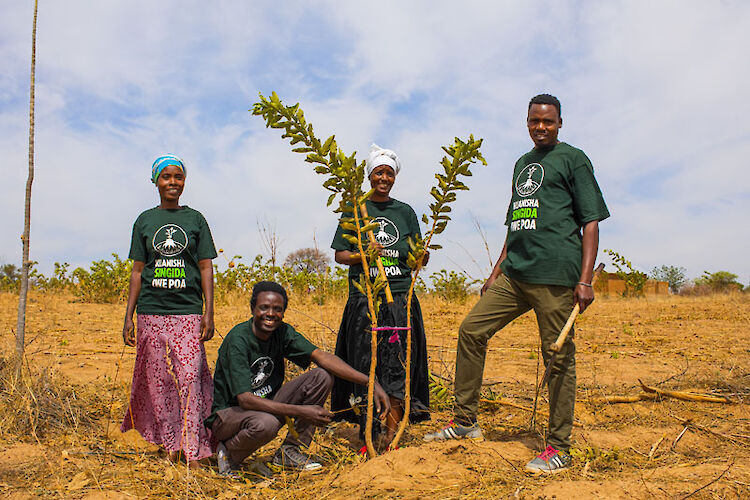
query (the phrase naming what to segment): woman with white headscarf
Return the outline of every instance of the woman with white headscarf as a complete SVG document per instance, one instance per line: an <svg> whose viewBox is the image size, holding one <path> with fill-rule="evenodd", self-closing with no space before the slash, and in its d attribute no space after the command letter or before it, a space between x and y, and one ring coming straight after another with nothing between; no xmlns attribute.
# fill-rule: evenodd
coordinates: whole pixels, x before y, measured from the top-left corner
<svg viewBox="0 0 750 500"><path fill-rule="evenodd" d="M390 193L402 164L394 152L373 144L366 164L367 176L374 191L366 203L367 214L380 226L373 232L394 300L393 306L389 306L383 296L378 317L378 326L406 327L406 301L411 282L411 271L407 264L409 250L408 239L421 234L415 211L408 205L391 197ZM335 251L335 262L349 266L349 298L344 311L337 339L335 354L364 374L369 372L371 356L371 324L368 314L367 298L353 285L363 271L357 248L342 237L348 232L339 226L331 246ZM392 410L386 418L383 445L389 444L403 415L405 386L406 330L378 330L377 379L391 399ZM411 401L410 422L416 422L429 419L429 391L425 332L419 302L414 295L411 306L412 350L411 369ZM365 412L341 411L366 401L366 388L336 378L332 392L331 407L337 418L360 424L360 438L364 440ZM369 272L372 279L379 273L375 262L371 262ZM380 434L380 425L373 425L374 433Z"/></svg>

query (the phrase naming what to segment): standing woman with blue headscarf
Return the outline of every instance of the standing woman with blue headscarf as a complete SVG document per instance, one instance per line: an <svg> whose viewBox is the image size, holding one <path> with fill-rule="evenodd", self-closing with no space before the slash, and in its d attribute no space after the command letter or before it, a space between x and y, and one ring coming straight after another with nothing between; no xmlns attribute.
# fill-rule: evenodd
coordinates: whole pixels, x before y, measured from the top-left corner
<svg viewBox="0 0 750 500"><path fill-rule="evenodd" d="M133 261L123 332L125 345L137 346L129 408L121 426L121 432L135 428L147 442L164 446L171 461L177 461L181 451L189 464L212 455L212 437L202 421L212 413L213 383L207 363L203 342L211 339L214 333L213 284L212 260L217 255L209 227L201 213L178 202L185 186L186 170L184 163L176 156L166 155L157 158L152 167L152 180L158 191L161 204L140 214L134 223L129 256ZM137 312L137 336L133 318L133 312Z"/></svg>

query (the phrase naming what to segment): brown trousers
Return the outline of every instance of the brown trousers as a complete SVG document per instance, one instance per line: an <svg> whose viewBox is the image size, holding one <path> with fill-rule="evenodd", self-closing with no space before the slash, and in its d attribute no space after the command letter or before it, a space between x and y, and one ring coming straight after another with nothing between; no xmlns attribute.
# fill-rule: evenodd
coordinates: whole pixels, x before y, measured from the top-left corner
<svg viewBox="0 0 750 500"><path fill-rule="evenodd" d="M236 406L219 410L212 426L212 432L217 439L224 442L232 463L239 464L248 456L274 438L285 423L285 417L264 412L248 410ZM315 368L283 384L272 400L281 403L299 405L323 405L327 399L333 383L333 377L322 368ZM283 444L308 447L311 442L316 427L306 420L298 419L295 423L295 428L300 438L296 439L289 432Z"/></svg>
<svg viewBox="0 0 750 500"><path fill-rule="evenodd" d="M532 308L536 314L544 363L546 367L550 357L549 345L554 342L573 309L574 291L570 287L521 283L501 274L482 296L460 326L457 351L455 386L455 421L470 424L476 421L479 398L488 344L491 337L510 322ZM547 443L559 450L567 451L571 444L570 436L573 426L576 389L576 375L574 333L573 327L552 369L548 383L550 416Z"/></svg>

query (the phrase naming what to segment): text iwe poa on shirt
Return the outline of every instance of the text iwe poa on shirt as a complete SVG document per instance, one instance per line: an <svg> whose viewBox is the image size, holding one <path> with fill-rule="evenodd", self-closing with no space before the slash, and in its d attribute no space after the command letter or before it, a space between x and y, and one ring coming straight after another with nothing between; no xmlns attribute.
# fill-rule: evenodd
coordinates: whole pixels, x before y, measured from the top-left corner
<svg viewBox="0 0 750 500"><path fill-rule="evenodd" d="M524 199L513 202L513 210L511 220L510 231L527 230L535 230L536 228L537 210L539 206L539 202L538 199Z"/></svg>
<svg viewBox="0 0 750 500"><path fill-rule="evenodd" d="M173 259L156 259L155 264L154 277L151 283L152 287L158 288L177 289L182 289L186 288L186 283L185 264L184 259L175 258Z"/></svg>

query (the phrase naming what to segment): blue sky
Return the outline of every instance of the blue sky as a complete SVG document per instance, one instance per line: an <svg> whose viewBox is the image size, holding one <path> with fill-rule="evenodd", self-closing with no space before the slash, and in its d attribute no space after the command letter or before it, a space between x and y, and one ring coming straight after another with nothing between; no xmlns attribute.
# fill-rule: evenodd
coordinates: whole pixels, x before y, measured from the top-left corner
<svg viewBox="0 0 750 500"><path fill-rule="evenodd" d="M428 194L444 145L471 133L484 139L483 152L490 165L478 168L454 206L454 219L439 239L444 249L434 255L430 268L464 269L477 279L487 273L489 260L473 220L478 220L488 236L493 261L505 236L504 222L514 161L532 146L524 125L528 98L543 91L558 95L564 107L561 139L583 149L590 157L613 217L601 224L601 249L612 247L645 271L662 264L685 266L691 278L705 271L734 271L746 285L750 280L748 217L750 213L750 174L742 162L750 153L750 101L747 97L750 4L741 1L557 2L470 1L354 2L187 1L40 2L37 49L36 173L33 190L32 257L46 273L56 260L82 266L115 252L126 256L133 219L159 199L148 179L153 158L167 152L184 157L189 169L183 202L204 212L219 247L249 259L264 252L257 221L274 223L280 241L279 257L315 243L327 250L337 221L326 206L322 180L280 137L247 111L260 93L276 90L287 103L299 102L321 137L334 133L343 150L366 152L371 141L398 151L404 165L392 194L424 213L430 200ZM28 136L28 83L32 2L0 3L0 164L4 178L0 190L0 261L19 263Z"/></svg>

